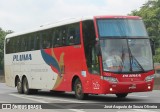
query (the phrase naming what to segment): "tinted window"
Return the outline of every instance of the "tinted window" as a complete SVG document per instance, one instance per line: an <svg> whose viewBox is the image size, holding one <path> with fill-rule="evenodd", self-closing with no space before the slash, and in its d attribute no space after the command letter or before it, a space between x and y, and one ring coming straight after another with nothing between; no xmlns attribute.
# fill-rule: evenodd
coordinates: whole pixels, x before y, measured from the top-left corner
<svg viewBox="0 0 160 112"><path fill-rule="evenodd" d="M29 37L30 43L29 41L30 45L30 50L32 50L30 51L35 50L35 34L30 34L30 39Z"/></svg>
<svg viewBox="0 0 160 112"><path fill-rule="evenodd" d="M54 34L54 35L53 39L54 37L53 41L53 45L54 47L58 47L65 46L66 45L67 35L66 30L66 26L61 26L63 27L59 27L55 29Z"/></svg>
<svg viewBox="0 0 160 112"><path fill-rule="evenodd" d="M51 36L49 35L49 31L45 31L47 32L42 33L41 41L42 47L43 49L50 48L51 44Z"/></svg>
<svg viewBox="0 0 160 112"><path fill-rule="evenodd" d="M39 50L40 48L40 33L36 33L35 36L35 50Z"/></svg>
<svg viewBox="0 0 160 112"><path fill-rule="evenodd" d="M98 58L95 52L95 43L96 37L94 28L94 24L93 21L84 21L83 24L83 37L84 45L85 53L87 64L87 65L89 72L90 72L94 74L98 74L99 72L99 67Z"/></svg>
<svg viewBox="0 0 160 112"><path fill-rule="evenodd" d="M12 49L11 44L11 39L9 38L7 39L6 40L6 52L7 54L11 52L12 51L11 47Z"/></svg>
<svg viewBox="0 0 160 112"><path fill-rule="evenodd" d="M79 23L75 23L73 24L62 26L56 28L48 29L50 30L41 31L33 33L20 36L16 37L12 37L11 39L7 39L6 42L6 53L12 53L21 52L37 50L41 49L45 49L53 47L60 47L64 46L75 45L80 44L80 28Z"/></svg>
<svg viewBox="0 0 160 112"><path fill-rule="evenodd" d="M24 50L22 51L28 51L29 49L29 41L28 36L24 36Z"/></svg>
<svg viewBox="0 0 160 112"><path fill-rule="evenodd" d="M61 38L59 36L59 30L57 28L54 32L53 47L57 47L61 46Z"/></svg>
<svg viewBox="0 0 160 112"><path fill-rule="evenodd" d="M67 45L71 45L80 44L80 32L79 23L74 24L68 25L68 38Z"/></svg>
<svg viewBox="0 0 160 112"><path fill-rule="evenodd" d="M23 52L25 49L25 40L24 36L22 37L21 38L21 45L20 52Z"/></svg>
<svg viewBox="0 0 160 112"><path fill-rule="evenodd" d="M13 47L12 52L14 53L15 52L16 54L16 48L15 48L17 43L16 42L16 38L11 39L13 40L12 44L13 42L12 47Z"/></svg>
<svg viewBox="0 0 160 112"><path fill-rule="evenodd" d="M16 43L15 41L15 46L16 52L20 52L21 42L21 38L20 37L16 37L15 39Z"/></svg>
<svg viewBox="0 0 160 112"><path fill-rule="evenodd" d="M138 19L132 19L134 20L130 19L99 19L101 20L97 20L97 21L99 32L100 37L138 37L136 36L146 37L148 36L144 25L143 21Z"/></svg>

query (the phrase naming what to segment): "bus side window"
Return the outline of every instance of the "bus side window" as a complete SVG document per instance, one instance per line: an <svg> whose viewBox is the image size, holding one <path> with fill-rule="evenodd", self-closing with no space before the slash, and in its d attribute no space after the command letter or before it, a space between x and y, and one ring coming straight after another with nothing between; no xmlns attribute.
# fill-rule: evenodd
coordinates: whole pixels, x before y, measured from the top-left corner
<svg viewBox="0 0 160 112"><path fill-rule="evenodd" d="M25 41L24 37L25 36L21 37L21 41L20 52L26 51L24 50L25 46L24 48Z"/></svg>
<svg viewBox="0 0 160 112"><path fill-rule="evenodd" d="M27 51L31 51L31 35L29 35L31 34L27 35L27 40L26 38L27 42Z"/></svg>
<svg viewBox="0 0 160 112"><path fill-rule="evenodd" d="M16 42L15 37L11 39L13 40L12 43L12 53L16 53Z"/></svg>
<svg viewBox="0 0 160 112"><path fill-rule="evenodd" d="M51 29L50 35L51 37L51 48L55 47L54 46L54 36L55 32L54 29Z"/></svg>
<svg viewBox="0 0 160 112"><path fill-rule="evenodd" d="M67 37L66 33L66 29L65 28L67 27L63 26L62 27L56 28L54 32L53 45L55 47L61 47L66 45L66 37Z"/></svg>
<svg viewBox="0 0 160 112"><path fill-rule="evenodd" d="M41 39L42 44L42 48L45 49L52 47L51 46L52 39L52 35L50 30L45 31L42 35L42 41Z"/></svg>
<svg viewBox="0 0 160 112"><path fill-rule="evenodd" d="M60 44L59 40L60 42L59 31L56 29L54 32L53 43L53 47L59 47L59 42Z"/></svg>
<svg viewBox="0 0 160 112"><path fill-rule="evenodd" d="M20 52L21 39L20 37L15 37L16 41L16 52Z"/></svg>
<svg viewBox="0 0 160 112"><path fill-rule="evenodd" d="M6 38L6 54L12 53L11 52L11 42L9 37L7 40Z"/></svg>
<svg viewBox="0 0 160 112"><path fill-rule="evenodd" d="M53 31L49 30L47 32L47 43L46 48L51 48L52 46L52 32Z"/></svg>
<svg viewBox="0 0 160 112"><path fill-rule="evenodd" d="M99 66L98 57L95 52L95 41L96 37L94 28L94 24L93 21L89 20L88 21L84 21L83 24L83 37L84 45L85 53L86 61L89 72L95 74L99 74L100 70L99 71Z"/></svg>
<svg viewBox="0 0 160 112"><path fill-rule="evenodd" d="M67 35L65 27L64 26L61 32L62 44L62 46L66 46L67 45L66 41L67 39Z"/></svg>
<svg viewBox="0 0 160 112"><path fill-rule="evenodd" d="M25 39L25 46L24 44L25 48L25 51L29 51L29 46L30 48L29 43L29 36L27 36L29 35L25 36L24 41Z"/></svg>
<svg viewBox="0 0 160 112"><path fill-rule="evenodd" d="M75 44L80 44L80 27L78 23L75 28Z"/></svg>
<svg viewBox="0 0 160 112"><path fill-rule="evenodd" d="M75 34L74 29L75 28L71 27L69 29L69 45L74 45L75 41L75 37L74 32Z"/></svg>
<svg viewBox="0 0 160 112"><path fill-rule="evenodd" d="M17 43L16 38L18 37L14 37L14 53L18 52L17 51Z"/></svg>
<svg viewBox="0 0 160 112"><path fill-rule="evenodd" d="M43 32L41 36L41 47L42 49L46 49L47 41L46 39L47 37L46 33Z"/></svg>
<svg viewBox="0 0 160 112"><path fill-rule="evenodd" d="M31 34L30 37L30 49L31 51L35 50L35 45L34 47L35 44L35 40L34 42L35 37L34 39L34 34Z"/></svg>
<svg viewBox="0 0 160 112"><path fill-rule="evenodd" d="M69 25L68 32L68 42L69 40L68 45L73 45L80 44L80 33L79 24L77 23L75 24L73 24Z"/></svg>
<svg viewBox="0 0 160 112"><path fill-rule="evenodd" d="M35 43L34 42L35 46L34 44L35 47L35 50L39 50L40 48L40 34L38 33L36 34L35 35L35 41L34 39Z"/></svg>
<svg viewBox="0 0 160 112"><path fill-rule="evenodd" d="M53 43L54 47L58 47L62 46L62 40L61 31L58 27L58 30L57 28L54 34L54 39Z"/></svg>

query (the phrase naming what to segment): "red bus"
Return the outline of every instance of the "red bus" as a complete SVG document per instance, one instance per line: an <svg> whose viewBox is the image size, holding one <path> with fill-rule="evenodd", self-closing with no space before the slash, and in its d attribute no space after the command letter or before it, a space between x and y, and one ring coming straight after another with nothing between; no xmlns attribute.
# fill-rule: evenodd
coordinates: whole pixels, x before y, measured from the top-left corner
<svg viewBox="0 0 160 112"><path fill-rule="evenodd" d="M61 92L59 91L68 92L75 91L75 95L77 99L83 99L90 94L115 94L117 97L122 98L126 97L128 93L139 92L152 91L154 80L154 74L151 45L150 40L143 22L141 18L136 16L94 16L96 17L91 17L61 21L54 24L45 26L27 32L8 34L5 40L5 72L6 84L9 86L17 87L18 92L27 94L34 93L41 89L46 89Z"/></svg>

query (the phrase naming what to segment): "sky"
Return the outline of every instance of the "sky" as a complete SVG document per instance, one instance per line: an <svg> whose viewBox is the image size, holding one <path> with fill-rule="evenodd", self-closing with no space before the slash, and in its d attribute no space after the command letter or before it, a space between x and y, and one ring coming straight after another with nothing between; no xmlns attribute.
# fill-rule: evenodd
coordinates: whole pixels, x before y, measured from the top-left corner
<svg viewBox="0 0 160 112"><path fill-rule="evenodd" d="M4 30L11 30L15 32L20 32L26 30L33 29L42 25L53 23L57 21L62 20L66 18L73 18L89 16L110 15L126 15L130 13L131 11L135 10L139 10L140 8L147 0L0 0L0 27Z"/></svg>

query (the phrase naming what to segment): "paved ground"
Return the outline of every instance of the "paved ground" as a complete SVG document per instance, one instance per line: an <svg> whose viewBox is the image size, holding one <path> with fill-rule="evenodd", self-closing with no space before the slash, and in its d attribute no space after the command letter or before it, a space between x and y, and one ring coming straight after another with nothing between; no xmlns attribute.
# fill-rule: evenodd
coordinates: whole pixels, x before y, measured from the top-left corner
<svg viewBox="0 0 160 112"><path fill-rule="evenodd" d="M5 79L3 75L0 75L0 83L4 83L5 81Z"/></svg>
<svg viewBox="0 0 160 112"><path fill-rule="evenodd" d="M154 109L122 109L103 109L103 108L106 104L108 106L110 103L113 104L117 103L118 105L122 104L123 106L123 103L127 105L128 104L137 105L140 103L158 103L160 106L160 90L155 90L151 92L143 93L135 93L129 94L127 98L125 99L118 99L114 96L116 95L97 95L88 96L90 97L86 100L81 101L76 99L75 98L73 93L58 94L54 94L44 90L35 95L30 95L18 94L15 88L11 88L6 86L4 83L0 83L0 103L43 103L47 104L47 106L56 108L60 108L59 109L41 110L37 110L40 112L46 112L50 111L55 112L93 112L93 111L98 112L140 112L160 112L160 110ZM102 107L102 109L87 109L85 108L89 108L89 106L94 108L99 107L101 108ZM0 110L1 111L8 111L6 112L14 111L14 110ZM21 110L15 110L16 111L14 112L18 112ZM31 110L31 112L34 111L36 112L36 110ZM68 109L65 109L67 105ZM75 109L77 108L82 108L80 109ZM28 110L24 110L24 112L26 111ZM77 104L80 103L82 104Z"/></svg>

